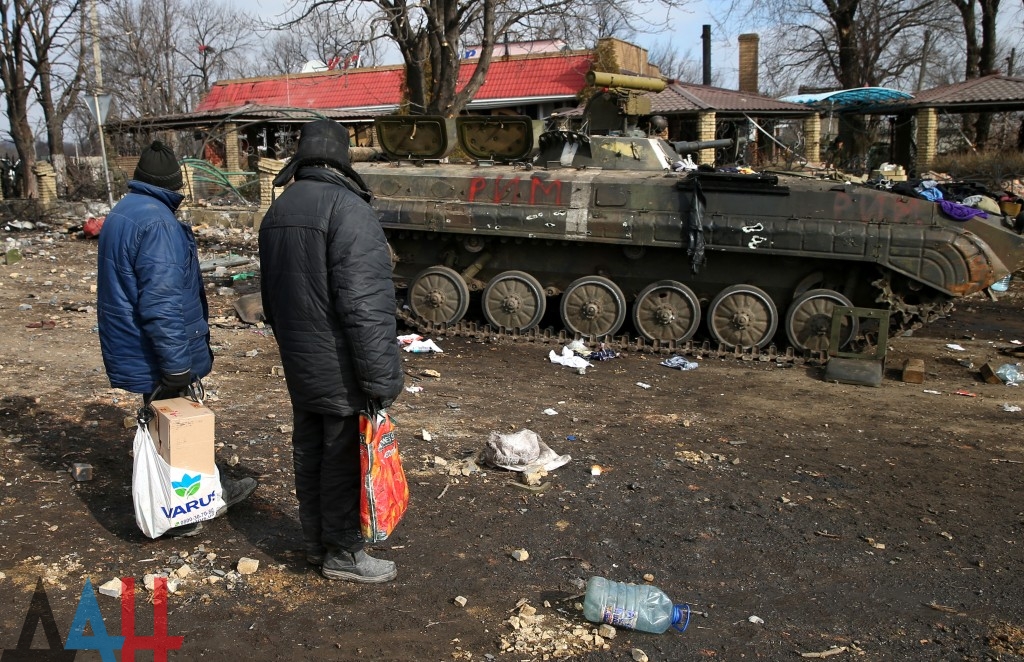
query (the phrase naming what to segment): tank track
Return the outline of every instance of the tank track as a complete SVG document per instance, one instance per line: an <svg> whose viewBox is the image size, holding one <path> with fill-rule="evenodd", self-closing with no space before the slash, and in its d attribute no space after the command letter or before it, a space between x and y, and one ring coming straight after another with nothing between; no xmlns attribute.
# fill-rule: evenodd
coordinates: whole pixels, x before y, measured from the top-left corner
<svg viewBox="0 0 1024 662"><path fill-rule="evenodd" d="M406 307L400 304L396 308L396 318L418 333L440 338L461 337L497 344L521 342L560 346L579 340L594 349L609 348L613 350L665 355L682 355L701 359L730 357L743 361L771 362L788 365L821 365L828 361L828 351L797 351L790 346L781 350L772 343L762 350L756 347L745 349L738 347L730 348L720 343L713 347L711 341L649 342L641 336L632 337L627 334L597 338L584 336L550 328L536 328L523 332L502 327L496 329L487 324L463 320L454 324L436 324L415 315ZM914 304L908 303L904 295L894 288L887 273L872 283L879 291L876 301L887 305L891 312L889 338L916 330L926 324L949 314L954 308L953 299L940 299Z"/></svg>
<svg viewBox="0 0 1024 662"><path fill-rule="evenodd" d="M564 330L555 331L551 328L540 329L536 328L523 332L503 327L495 329L488 324L480 324L470 321L463 321L453 324L436 324L414 315L411 311L400 305L396 310L396 317L409 328L420 334L438 338L461 337L494 344L525 343L560 346L579 340L594 349L607 348L622 352L626 351L665 355L682 355L702 359L731 357L742 361L771 362L787 365L820 365L828 361L827 351L799 353L789 346L781 352L773 343L762 350L756 347L745 349L739 347L729 348L722 344L712 347L711 341L659 342L647 342L643 337L631 337L627 334L597 338L568 333Z"/></svg>

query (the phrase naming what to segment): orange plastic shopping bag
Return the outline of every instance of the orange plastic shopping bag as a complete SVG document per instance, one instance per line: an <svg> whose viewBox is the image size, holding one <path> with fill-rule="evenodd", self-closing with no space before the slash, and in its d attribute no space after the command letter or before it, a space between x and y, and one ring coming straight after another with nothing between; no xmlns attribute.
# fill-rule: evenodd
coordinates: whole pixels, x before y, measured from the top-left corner
<svg viewBox="0 0 1024 662"><path fill-rule="evenodd" d="M362 476L362 484L360 500L360 522L362 536L369 542L379 542L387 539L397 526L407 509L409 500L409 488L401 462L393 424L386 410L372 406L360 413L360 426L361 432L360 457Z"/></svg>

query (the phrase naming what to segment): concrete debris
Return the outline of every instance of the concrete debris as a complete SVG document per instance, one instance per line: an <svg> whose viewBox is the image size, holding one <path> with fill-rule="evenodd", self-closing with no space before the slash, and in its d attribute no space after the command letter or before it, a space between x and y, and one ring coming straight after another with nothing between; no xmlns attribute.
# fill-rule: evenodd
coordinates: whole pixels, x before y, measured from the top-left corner
<svg viewBox="0 0 1024 662"><path fill-rule="evenodd" d="M605 639L614 639L617 633L616 629L612 625L608 624L601 624L597 629L597 635Z"/></svg>
<svg viewBox="0 0 1024 662"><path fill-rule="evenodd" d="M116 578L106 582L98 587L99 593L110 597L119 598L122 592L122 582L120 578Z"/></svg>
<svg viewBox="0 0 1024 662"><path fill-rule="evenodd" d="M510 554L513 559L520 562L523 562L529 559L529 554L527 550L523 549L517 549Z"/></svg>
<svg viewBox="0 0 1024 662"><path fill-rule="evenodd" d="M500 638L499 647L501 653L514 654L518 659L531 658L541 660L572 659L594 650L608 650L610 646L596 629L581 626L575 622L569 622L556 613L542 614L528 604L523 604L506 622L511 631Z"/></svg>
<svg viewBox="0 0 1024 662"><path fill-rule="evenodd" d="M468 601L465 597L460 595L455 597L453 601L457 606L461 607L465 607Z"/></svg>
<svg viewBox="0 0 1024 662"><path fill-rule="evenodd" d="M259 565L259 560L246 557L241 557L237 563L236 567L239 574L244 575L254 574L258 569Z"/></svg>

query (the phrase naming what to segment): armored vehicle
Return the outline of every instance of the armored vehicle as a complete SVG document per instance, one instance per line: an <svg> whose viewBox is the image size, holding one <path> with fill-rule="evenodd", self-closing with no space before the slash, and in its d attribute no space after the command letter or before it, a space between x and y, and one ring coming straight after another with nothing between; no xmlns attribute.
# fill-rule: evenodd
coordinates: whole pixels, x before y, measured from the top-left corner
<svg viewBox="0 0 1024 662"><path fill-rule="evenodd" d="M911 329L948 313L958 298L980 291L1024 265L1024 241L999 217L952 220L933 202L867 186L820 179L703 170L679 171L683 152L702 146L672 142L636 131L635 120L649 112L639 91L657 90L657 80L596 74L591 79L604 87L586 106L587 131L551 127L525 117L469 116L455 118L391 116L377 119L377 135L388 160L354 164L373 192L394 257L394 276L411 317L421 323L450 326L481 317L494 329L521 334L553 322L571 334L599 340L628 330L649 343L667 346L698 338L718 343L720 347L750 349L785 342L798 351L828 349L832 311L837 305L888 309L894 329ZM466 163L447 162L457 144Z"/></svg>

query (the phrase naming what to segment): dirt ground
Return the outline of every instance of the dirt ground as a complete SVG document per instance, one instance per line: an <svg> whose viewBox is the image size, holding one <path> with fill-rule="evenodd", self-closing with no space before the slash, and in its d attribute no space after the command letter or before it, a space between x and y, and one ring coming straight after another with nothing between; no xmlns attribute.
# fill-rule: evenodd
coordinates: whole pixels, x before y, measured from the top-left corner
<svg viewBox="0 0 1024 662"><path fill-rule="evenodd" d="M150 634L154 618L143 576L163 572L182 577L168 604L167 632L185 639L169 659L350 660L781 660L805 657L876 660L1024 660L1024 453L1020 388L983 382L978 368L1018 361L998 351L1024 339L1024 284L1016 281L998 301L979 296L961 303L952 316L910 336L891 339L884 382L877 388L824 382L822 367L713 358L686 372L660 366L661 356L633 353L595 364L583 374L548 361L549 345L493 343L467 338L437 338L443 354L404 354L408 388L393 408L412 491L411 508L395 535L373 551L399 564L398 580L371 588L326 580L303 561L292 480L289 405L273 334L239 321L232 310L237 296L257 289L256 278L238 279L232 295L209 283L216 363L207 385L217 417L218 456L232 476L255 475L261 486L247 502L209 523L197 538L149 541L137 531L130 504L132 430L123 426L138 404L134 396L108 387L99 352L94 306L96 243L57 232L0 233L24 258L0 269L0 649L16 648L37 581L41 578L61 639L66 639L87 577L96 587L116 577L136 578L136 633ZM598 637L577 608L586 578L594 575L657 586L694 612L688 630L657 635L619 630L614 637ZM544 478L546 488L526 490L515 473L472 464L490 433L534 429L557 452L573 459ZM202 258L255 253L255 239L242 231L201 230ZM109 634L121 633L120 600L96 595ZM907 358L925 360L925 384L902 383L899 368ZM94 479L75 483L67 471L74 462L92 464ZM257 572L240 576L234 569L242 556L259 560ZM45 649L44 627L39 626L33 646ZM100 660L96 651L82 651L77 660Z"/></svg>

